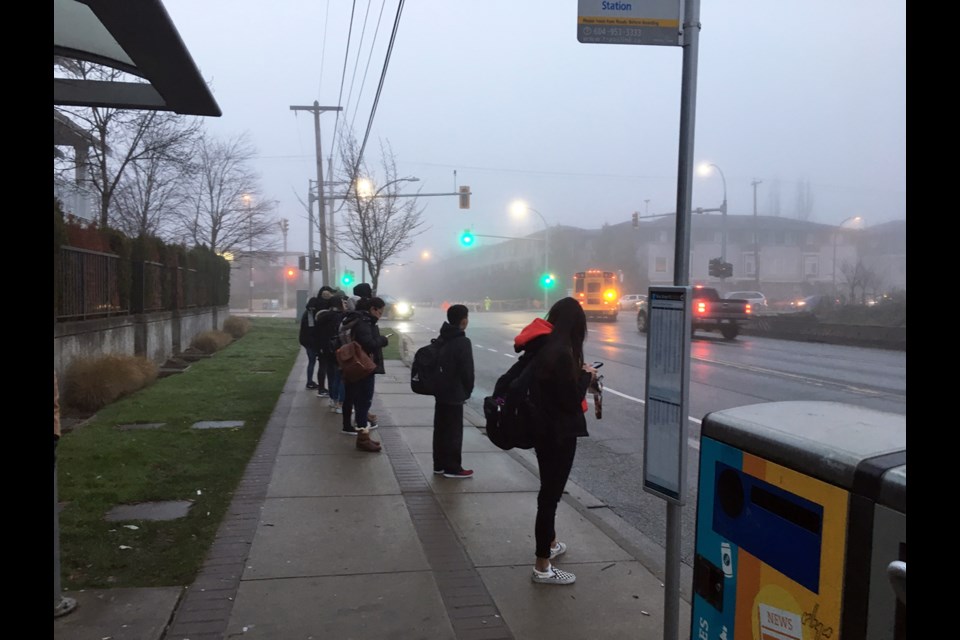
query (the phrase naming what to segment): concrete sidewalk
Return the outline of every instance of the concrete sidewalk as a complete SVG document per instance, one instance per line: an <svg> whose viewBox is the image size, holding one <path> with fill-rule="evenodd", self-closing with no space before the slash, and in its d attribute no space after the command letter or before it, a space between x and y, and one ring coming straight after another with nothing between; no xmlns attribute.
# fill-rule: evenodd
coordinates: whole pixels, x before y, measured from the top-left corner
<svg viewBox="0 0 960 640"><path fill-rule="evenodd" d="M569 549L555 564L578 575L574 586L550 586L531 583L538 479L533 451L501 451L482 435L483 418L466 408L463 465L476 471L472 479L456 480L433 475L431 454L433 399L410 392L408 366L401 361L387 361L386 374L377 377L373 409L381 426L371 434L384 445L380 454L357 451L354 438L340 434L341 416L328 411L328 401L305 389L305 355L301 352L197 580L176 599L176 590L139 590L145 602L136 603L136 589L122 601L127 617L108 625L110 591L67 594L79 598L79 609L55 622L55 638L61 640L137 638L141 640L298 639L559 639L610 638L661 640L664 606L661 553L596 499L572 483L557 510L557 532ZM685 593L680 608L680 638L689 638L689 596Z"/></svg>

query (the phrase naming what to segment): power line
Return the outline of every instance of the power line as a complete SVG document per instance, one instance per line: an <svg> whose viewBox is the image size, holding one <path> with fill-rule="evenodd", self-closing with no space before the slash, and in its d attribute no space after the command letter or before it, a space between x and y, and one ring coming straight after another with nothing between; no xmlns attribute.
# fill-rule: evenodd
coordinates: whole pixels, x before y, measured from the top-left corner
<svg viewBox="0 0 960 640"><path fill-rule="evenodd" d="M358 171L366 145L368 141L376 111L382 91L390 58L395 41L404 2L404 0L399 1L394 24L375 98L373 104L364 138L357 157L354 172Z"/></svg>
<svg viewBox="0 0 960 640"><path fill-rule="evenodd" d="M348 32L348 37L344 57L344 61L341 79L341 84L337 104L342 106L342 94L345 82L345 75L348 62L349 51L352 34L355 12L356 0L353 0L349 27ZM338 111L334 125L333 134L331 137L331 145L337 140L337 133L340 115Z"/></svg>
<svg viewBox="0 0 960 640"><path fill-rule="evenodd" d="M381 3L381 8L370 49L367 62L361 83L360 92L358 95L357 102L359 105L367 75L371 61L381 22L386 0ZM353 130L356 116L359 110L355 110L353 113L353 118L351 121L351 130Z"/></svg>

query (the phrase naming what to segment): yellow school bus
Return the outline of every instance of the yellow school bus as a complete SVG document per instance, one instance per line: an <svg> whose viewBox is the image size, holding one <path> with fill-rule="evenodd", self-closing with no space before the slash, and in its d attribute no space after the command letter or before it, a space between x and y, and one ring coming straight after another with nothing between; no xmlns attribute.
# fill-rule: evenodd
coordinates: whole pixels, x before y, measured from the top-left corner
<svg viewBox="0 0 960 640"><path fill-rule="evenodd" d="M615 272L596 269L590 269L574 273L573 296L579 301L588 318L595 317L603 318L613 321L617 319L620 295L617 277Z"/></svg>

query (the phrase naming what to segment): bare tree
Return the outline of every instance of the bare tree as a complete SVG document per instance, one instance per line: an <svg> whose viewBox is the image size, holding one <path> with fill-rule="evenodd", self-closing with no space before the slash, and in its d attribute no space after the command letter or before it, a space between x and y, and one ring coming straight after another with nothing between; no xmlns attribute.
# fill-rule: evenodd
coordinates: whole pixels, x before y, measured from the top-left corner
<svg viewBox="0 0 960 640"><path fill-rule="evenodd" d="M845 277L847 285L850 293L849 300L854 303L858 301L862 304L866 303L867 291L875 292L882 283L882 279L881 275L871 268L866 266L863 261L858 259L855 265L845 261L839 268ZM858 289L860 293L859 298L857 294Z"/></svg>
<svg viewBox="0 0 960 640"><path fill-rule="evenodd" d="M190 160L195 141L184 138L183 144L167 148L164 152L151 154L134 163L130 167L121 178L113 197L113 206L116 226L129 236L152 235L171 241L177 240L178 217L187 203L189 179L194 167Z"/></svg>
<svg viewBox="0 0 960 640"><path fill-rule="evenodd" d="M802 180L797 186L796 203L796 215L797 219L806 221L812 219L814 200L810 183L806 180Z"/></svg>
<svg viewBox="0 0 960 640"><path fill-rule="evenodd" d="M132 164L154 158L171 158L180 154L184 145L189 145L201 127L199 119L163 111L134 110L96 107L62 107L61 112L69 116L72 121L91 135L93 139L88 158L64 158L69 162L87 165L89 186L98 194L100 202L99 225L104 228L110 226L115 213L112 207L113 198L124 175ZM128 75L115 69L85 62L55 58L55 65L61 74L73 77L111 82L122 79Z"/></svg>
<svg viewBox="0 0 960 640"><path fill-rule="evenodd" d="M344 219L332 240L338 251L365 264L370 275L372 289L376 292L381 271L395 257L411 246L415 237L426 231L422 214L425 207L419 206L416 197L398 198L401 187L407 180L398 176L395 157L388 143L380 143L383 183L371 193L358 186L358 178L373 179L373 174L359 155L360 149L353 136L344 138L340 145L341 177L349 184Z"/></svg>
<svg viewBox="0 0 960 640"><path fill-rule="evenodd" d="M274 201L265 200L260 191L258 176L249 166L256 153L245 133L222 141L204 133L197 144L194 179L190 185L181 221L181 231L196 244L206 246L216 253L230 252L236 254L257 251L275 250L279 248L277 220L272 217Z"/></svg>

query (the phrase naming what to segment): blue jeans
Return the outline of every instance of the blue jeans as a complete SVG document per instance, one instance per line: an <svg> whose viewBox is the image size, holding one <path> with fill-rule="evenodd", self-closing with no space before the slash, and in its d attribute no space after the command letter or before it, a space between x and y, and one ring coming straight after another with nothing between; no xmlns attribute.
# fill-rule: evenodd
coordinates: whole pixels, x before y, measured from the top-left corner
<svg viewBox="0 0 960 640"><path fill-rule="evenodd" d="M336 362L336 357L332 354L325 354L324 356L326 367L328 389L331 399L339 403L343 403L345 398L345 391L344 382L341 375L340 370Z"/></svg>
<svg viewBox="0 0 960 640"><path fill-rule="evenodd" d="M305 347L308 359L306 375L307 373L307 384L313 382L314 378L314 371L320 353L315 349L311 347ZM324 373L320 372L318 377L322 381ZM320 388L324 388L321 381Z"/></svg>

